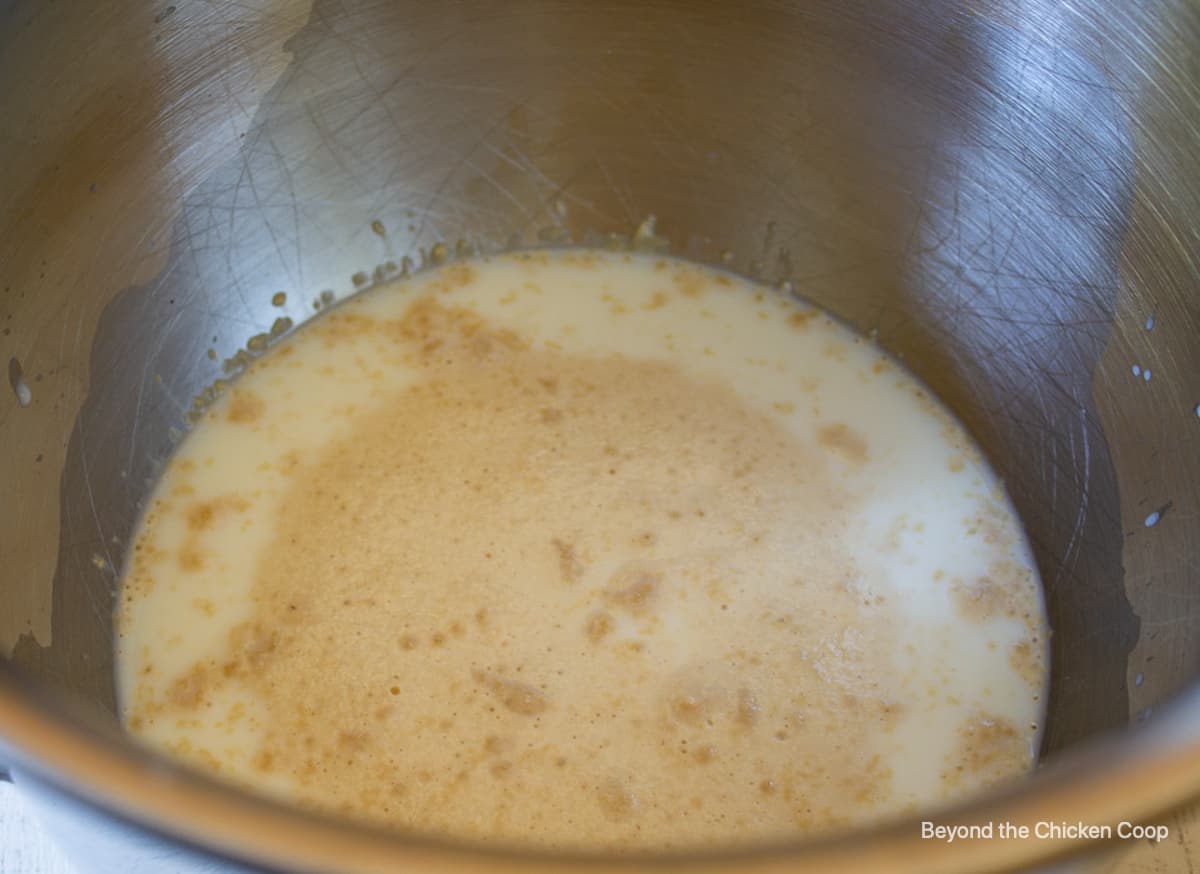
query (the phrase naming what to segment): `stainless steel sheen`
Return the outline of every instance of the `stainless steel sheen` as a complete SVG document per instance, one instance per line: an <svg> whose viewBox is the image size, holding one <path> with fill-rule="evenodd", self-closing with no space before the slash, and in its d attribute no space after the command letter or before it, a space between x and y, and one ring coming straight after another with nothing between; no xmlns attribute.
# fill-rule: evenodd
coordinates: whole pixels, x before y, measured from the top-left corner
<svg viewBox="0 0 1200 874"><path fill-rule="evenodd" d="M627 235L650 215L676 252L781 285L838 314L905 360L965 420L1003 476L1037 549L1053 628L1053 677L1044 749L1049 772L968 816L1099 820L1154 815L1200 793L1200 724L1193 695L1200 659L1200 12L1196 2L825 0L723 4L679 2L396 2L392 0L177 0L158 4L0 2L0 352L9 387L0 386L0 632L0 741L13 764L164 833L283 868L320 858L351 870L385 870L399 860L453 870L535 864L313 822L178 773L129 746L115 732L111 617L114 583L142 497L173 444L194 396L223 373L220 363L282 314L301 322L322 290L342 294L431 258L435 244L486 249ZM960 847L940 857L901 827L818 848L779 848L754 858L690 860L701 867L861 865L930 872L1026 863L1067 846Z"/></svg>

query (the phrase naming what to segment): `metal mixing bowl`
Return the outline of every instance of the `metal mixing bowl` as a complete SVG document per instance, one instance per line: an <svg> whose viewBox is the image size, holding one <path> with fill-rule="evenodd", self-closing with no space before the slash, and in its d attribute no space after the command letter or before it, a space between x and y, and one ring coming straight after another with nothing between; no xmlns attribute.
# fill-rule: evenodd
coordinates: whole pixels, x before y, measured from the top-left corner
<svg viewBox="0 0 1200 874"><path fill-rule="evenodd" d="M446 242L485 249L626 233L651 214L677 253L788 287L879 338L958 412L1000 472L1035 544L1053 628L1052 681L1041 774L938 821L1145 820L1200 794L1200 533L1200 6L1185 0L1059 3L1052 0L818 0L729 4L674 2L398 2L394 0L161 0L160 4L0 2L0 346L11 389L0 400L0 651L0 751L28 792L70 807L126 848L133 832L151 831L170 844L286 870L527 870L583 864L374 833L275 807L158 762L120 737L114 714L111 611L116 573L148 485L175 442L193 396L222 373L220 362L280 316L270 297L288 291L287 315L299 323L324 289L343 295ZM1025 865L1079 848L1074 841L932 844L905 823L829 842L675 861L698 870L800 870L852 866L927 873Z"/></svg>

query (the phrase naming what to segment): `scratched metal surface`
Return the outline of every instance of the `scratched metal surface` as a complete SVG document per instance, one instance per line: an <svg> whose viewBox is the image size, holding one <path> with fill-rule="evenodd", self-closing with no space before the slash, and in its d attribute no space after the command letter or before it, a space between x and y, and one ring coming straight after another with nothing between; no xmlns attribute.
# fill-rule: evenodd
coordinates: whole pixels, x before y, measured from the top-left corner
<svg viewBox="0 0 1200 874"><path fill-rule="evenodd" d="M16 0L0 9L0 349L13 392L0 392L0 484L11 499L0 505L0 646L27 672L113 713L110 612L115 574L147 486L170 451L193 396L222 373L221 361L283 314L302 322L319 292L352 293L355 273L387 275L442 241L488 248L630 230L650 214L678 252L783 284L878 337L957 411L998 467L1035 543L1054 631L1046 755L1144 718L1195 679L1199 662L1200 320L1197 218L1200 214L1200 10L1184 0L1149 5L1045 2L744 4L717 9L684 3L518 4L198 0L141 7L102 3L80 8ZM283 312L269 302L281 289L289 295Z"/></svg>

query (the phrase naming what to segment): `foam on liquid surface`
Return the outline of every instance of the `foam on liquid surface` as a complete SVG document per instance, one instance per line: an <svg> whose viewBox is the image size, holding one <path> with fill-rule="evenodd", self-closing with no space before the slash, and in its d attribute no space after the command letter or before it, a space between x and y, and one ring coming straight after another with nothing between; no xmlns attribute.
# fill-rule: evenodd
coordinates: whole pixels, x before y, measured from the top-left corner
<svg viewBox="0 0 1200 874"><path fill-rule="evenodd" d="M523 845L619 849L711 846L818 833L958 798L1031 767L1042 709L1046 633L1039 586L1024 537L1000 486L962 428L885 354L822 314L728 276L674 260L577 252L512 255L453 265L360 295L316 320L262 358L205 415L164 472L137 535L119 603L118 683L126 727L154 746L246 786L306 805L405 828Z"/></svg>

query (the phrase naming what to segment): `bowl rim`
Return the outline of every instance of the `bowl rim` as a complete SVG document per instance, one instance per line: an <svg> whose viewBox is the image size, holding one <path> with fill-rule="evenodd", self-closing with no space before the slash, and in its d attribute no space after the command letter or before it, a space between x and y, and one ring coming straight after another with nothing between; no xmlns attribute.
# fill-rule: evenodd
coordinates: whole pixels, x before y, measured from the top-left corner
<svg viewBox="0 0 1200 874"><path fill-rule="evenodd" d="M81 712L0 658L0 752L20 783L23 776L43 781L92 807L173 841L181 841L212 855L270 869L325 870L362 874L394 871L401 862L431 872L547 872L587 870L623 874L634 871L791 872L863 870L918 874L957 874L1025 868L1093 850L1118 841L1078 837L941 841L921 838L922 820L948 826L1008 822L1034 829L1038 822L1111 826L1123 822L1151 824L1200 795L1200 685L1190 687L1140 727L1100 737L1058 755L1029 777L957 806L916 814L879 826L812 840L725 850L646 855L545 852L463 842L360 825L306 811L231 786L167 760L114 730L100 730Z"/></svg>

